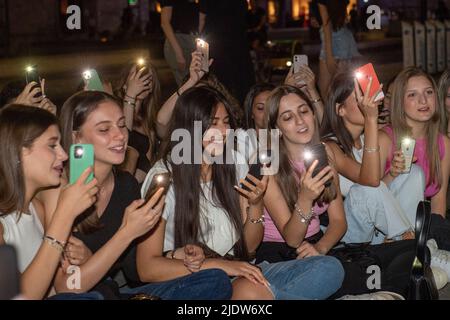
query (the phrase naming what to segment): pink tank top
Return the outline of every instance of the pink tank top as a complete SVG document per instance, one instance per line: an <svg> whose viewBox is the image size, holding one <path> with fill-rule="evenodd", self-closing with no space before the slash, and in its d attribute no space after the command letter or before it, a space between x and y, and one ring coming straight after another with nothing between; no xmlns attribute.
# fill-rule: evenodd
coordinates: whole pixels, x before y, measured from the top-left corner
<svg viewBox="0 0 450 320"><path fill-rule="evenodd" d="M417 158L415 164L421 167L425 175L426 183L426 188L424 194L425 197L432 197L439 192L440 188L436 180L431 182L429 181L430 177L429 166L427 152L426 139L422 138L420 139L416 139L416 143L415 147L414 154ZM390 126L388 127L384 127L383 129L390 137L392 141L392 148L389 156L386 162L385 174L387 174L391 167L391 161L393 158L393 153L397 148L396 140L394 136L393 130ZM441 160L444 158L445 152L445 144L444 139L442 134L439 134L438 139L439 156Z"/></svg>
<svg viewBox="0 0 450 320"><path fill-rule="evenodd" d="M268 242L285 242L285 241L275 225L267 209L264 209L265 223L264 233L264 237L263 241ZM320 226L319 215L325 212L328 208L328 204L325 204L321 207L315 204L313 208L315 215L309 224L305 238L311 237L320 231ZM303 172L305 169L303 161L298 161L293 163L292 163L295 168L298 172Z"/></svg>

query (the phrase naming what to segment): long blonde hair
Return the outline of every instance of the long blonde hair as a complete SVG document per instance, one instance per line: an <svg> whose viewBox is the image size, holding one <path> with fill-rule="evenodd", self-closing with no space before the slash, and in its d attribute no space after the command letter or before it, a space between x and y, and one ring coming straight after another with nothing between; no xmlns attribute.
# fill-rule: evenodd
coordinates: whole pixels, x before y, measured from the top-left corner
<svg viewBox="0 0 450 320"><path fill-rule="evenodd" d="M447 96L448 90L450 87L450 69L447 69L441 76L438 84L439 100L440 104L444 107L444 112L442 116L440 129L442 133L446 135L448 131L448 125L449 113L445 105L445 101Z"/></svg>
<svg viewBox="0 0 450 320"><path fill-rule="evenodd" d="M395 139L397 143L397 149L400 148L401 138L405 136L411 136L412 132L412 128L407 124L404 103L406 92L407 82L414 77L424 77L431 83L435 93L436 110L432 117L426 124L426 140L427 158L430 170L428 185L434 182L441 172L440 163L439 149L435 147L439 137L441 123L444 112L443 107L438 98L436 84L433 78L421 69L414 67L409 67L400 72L393 84L392 100L391 105L391 121ZM442 182L440 178L436 181L440 187Z"/></svg>
<svg viewBox="0 0 450 320"><path fill-rule="evenodd" d="M300 186L294 176L300 177L301 173L296 170L293 166L283 139L281 138L279 146L279 170L275 178L277 183L281 189L283 195L290 210L293 211L297 199ZM315 124L315 132L312 140L309 144L313 145L320 142L319 125L315 110L309 98L299 89L288 85L284 85L274 89L271 93L266 103L266 118L269 131L277 128L276 125L279 113L279 107L282 98L292 93L298 95L301 99L305 101L314 114ZM323 203L329 203L336 198L337 191L333 182L328 188L327 186L317 202L321 207Z"/></svg>

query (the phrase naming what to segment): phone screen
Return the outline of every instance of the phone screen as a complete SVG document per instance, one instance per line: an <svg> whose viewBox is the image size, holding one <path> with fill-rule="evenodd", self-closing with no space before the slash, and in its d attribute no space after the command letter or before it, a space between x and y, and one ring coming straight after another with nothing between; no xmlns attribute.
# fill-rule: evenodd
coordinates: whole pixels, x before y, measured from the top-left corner
<svg viewBox="0 0 450 320"><path fill-rule="evenodd" d="M202 71L207 72L209 72L209 43L201 39L196 39L196 43L197 51L199 51L202 55L202 63L201 67Z"/></svg>
<svg viewBox="0 0 450 320"><path fill-rule="evenodd" d="M166 173L155 174L153 177L145 196L145 201L148 202L151 198L160 188L164 188L163 195L166 194L172 182L172 178L170 173L166 171Z"/></svg>
<svg viewBox="0 0 450 320"><path fill-rule="evenodd" d="M70 147L70 178L69 180L70 184L74 184L79 178L82 173L89 167L93 167L94 163L94 149L92 144L75 144ZM85 182L85 183L89 183L93 179L94 175L92 171Z"/></svg>
<svg viewBox="0 0 450 320"><path fill-rule="evenodd" d="M369 63L359 68L355 71L355 75L361 89L365 95L367 94L366 89L369 82L369 77L372 77L372 84L371 89L369 93L370 96L372 96L379 90L381 85L375 71L372 63ZM384 98L384 96L383 92L379 92L381 93L376 97L375 102Z"/></svg>
<svg viewBox="0 0 450 320"><path fill-rule="evenodd" d="M264 166L269 166L270 164L271 154L270 150L266 150L268 151L262 152L260 153L257 158L257 162L250 165L248 174L249 174L260 180L263 178L262 170ZM250 190L246 185L242 184L241 183L240 187L247 191L251 191ZM247 177L244 179L249 183L253 185L256 185Z"/></svg>
<svg viewBox="0 0 450 320"><path fill-rule="evenodd" d="M318 163L313 172L312 177L316 176L322 170L329 165L328 156L325 146L322 142L318 144L314 145L307 148L304 153L304 161L306 170L308 170L314 161L318 159ZM330 180L324 185L328 187L331 183L331 180Z"/></svg>

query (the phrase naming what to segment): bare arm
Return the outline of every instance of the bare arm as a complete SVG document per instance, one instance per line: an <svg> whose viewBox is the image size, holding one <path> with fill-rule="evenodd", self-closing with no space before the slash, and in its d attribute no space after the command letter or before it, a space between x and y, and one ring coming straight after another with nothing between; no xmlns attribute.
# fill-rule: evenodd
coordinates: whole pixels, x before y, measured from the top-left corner
<svg viewBox="0 0 450 320"><path fill-rule="evenodd" d="M189 270L184 265L182 260L174 259L170 259L163 256L164 235L165 233L166 221L162 218L155 230L143 237L137 246L137 253L136 264L139 277L142 282L155 282L172 280L176 278L190 274Z"/></svg>
<svg viewBox="0 0 450 320"><path fill-rule="evenodd" d="M178 61L178 57L183 57L183 53L181 47L176 38L173 28L171 24L172 14L172 7L163 7L161 13L161 27L166 37L173 49L176 55Z"/></svg>
<svg viewBox="0 0 450 320"><path fill-rule="evenodd" d="M200 12L199 15L199 32L200 34L203 33L206 21L206 14Z"/></svg>
<svg viewBox="0 0 450 320"><path fill-rule="evenodd" d="M134 176L136 171L139 154L137 150L130 146L127 146L127 148L125 160L120 166L121 169L128 172Z"/></svg>
<svg viewBox="0 0 450 320"><path fill-rule="evenodd" d="M439 192L431 198L431 207L432 213L439 214L445 218L446 216L446 197L447 193L450 167L450 158L449 154L450 148L450 139L446 136L444 136L445 146L445 155L441 162L441 184Z"/></svg>

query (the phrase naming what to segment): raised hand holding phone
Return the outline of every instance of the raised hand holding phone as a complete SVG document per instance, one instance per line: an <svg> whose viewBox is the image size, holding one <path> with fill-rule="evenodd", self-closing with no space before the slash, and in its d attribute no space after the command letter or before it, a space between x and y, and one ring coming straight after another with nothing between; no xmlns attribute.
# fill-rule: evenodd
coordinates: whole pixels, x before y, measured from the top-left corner
<svg viewBox="0 0 450 320"><path fill-rule="evenodd" d="M300 67L303 66L308 66L308 56L306 55L294 55L293 60L293 71L294 73L298 73L300 71Z"/></svg>
<svg viewBox="0 0 450 320"><path fill-rule="evenodd" d="M405 163L404 164L404 169L402 173L409 173L413 162L415 146L415 140L409 137L406 137L402 139L401 144L401 151L402 151Z"/></svg>
<svg viewBox="0 0 450 320"><path fill-rule="evenodd" d="M371 97L375 95L374 101L380 101L384 98L384 94L381 89L381 85L372 63L369 63L355 70L355 76L360 86L363 91L364 96L368 96ZM371 87L368 86L371 79Z"/></svg>
<svg viewBox="0 0 450 320"><path fill-rule="evenodd" d="M96 70L94 69L88 69L83 72L83 79L85 83L85 90L92 91L105 91L103 85L103 84Z"/></svg>
<svg viewBox="0 0 450 320"><path fill-rule="evenodd" d="M196 45L197 51L201 53L201 70L206 73L210 72L209 71L209 67L210 63L209 58L209 46L208 42L204 41L203 39L197 38L196 41Z"/></svg>
<svg viewBox="0 0 450 320"><path fill-rule="evenodd" d="M365 118L373 119L374 121L378 121L379 111L379 107L381 104L381 100L376 101L376 99L382 91L383 85L380 85L377 91L376 91L371 95L367 93L372 91L373 82L373 78L370 77L368 81L364 92L366 92L365 95L362 91L358 82L356 76L354 80L355 84L355 93L358 106L362 113Z"/></svg>

